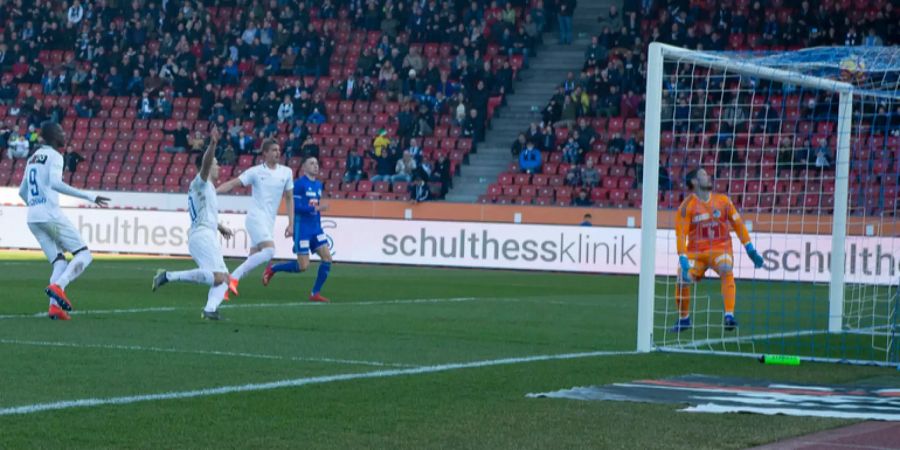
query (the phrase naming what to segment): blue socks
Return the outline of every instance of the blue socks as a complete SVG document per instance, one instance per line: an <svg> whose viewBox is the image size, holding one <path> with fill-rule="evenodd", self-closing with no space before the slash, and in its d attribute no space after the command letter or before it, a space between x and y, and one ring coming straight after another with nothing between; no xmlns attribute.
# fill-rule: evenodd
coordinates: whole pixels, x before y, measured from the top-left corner
<svg viewBox="0 0 900 450"><path fill-rule="evenodd" d="M314 295L320 292L323 286L326 281L330 271L332 263L328 262L321 262L319 267L316 280L313 287L312 294Z"/></svg>
<svg viewBox="0 0 900 450"><path fill-rule="evenodd" d="M278 272L283 272L300 273L299 263L295 260L292 261L276 264L272 266L272 271L277 273Z"/></svg>
<svg viewBox="0 0 900 450"><path fill-rule="evenodd" d="M320 292L329 275L332 263L328 262L321 262L318 271L312 292L312 294L316 294ZM281 272L300 273L300 268L297 261L290 261L287 262L276 264L272 266L272 272Z"/></svg>

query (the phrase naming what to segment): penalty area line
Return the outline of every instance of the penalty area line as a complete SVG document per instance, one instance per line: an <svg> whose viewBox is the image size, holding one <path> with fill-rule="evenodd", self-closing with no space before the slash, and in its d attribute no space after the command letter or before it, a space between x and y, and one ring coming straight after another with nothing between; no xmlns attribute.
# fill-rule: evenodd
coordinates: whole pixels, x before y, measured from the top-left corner
<svg viewBox="0 0 900 450"><path fill-rule="evenodd" d="M368 372L339 374L291 379L264 383L254 383L186 391L101 398L89 398L0 408L0 416L30 414L41 412L110 405L123 405L144 402L195 398L245 392L253 392L363 379L387 378L436 373L467 369L537 362L597 357L633 355L639 353L634 351L596 351L588 352L529 356L446 364L400 369L377 370Z"/></svg>
<svg viewBox="0 0 900 450"><path fill-rule="evenodd" d="M99 344L21 340L13 339L0 339L0 344L51 347L61 347L81 349L92 349L138 351L149 352L187 354L260 359L304 362L314 362L382 367L416 367L415 365L374 361L319 357L301 357L225 351L194 350L115 344Z"/></svg>

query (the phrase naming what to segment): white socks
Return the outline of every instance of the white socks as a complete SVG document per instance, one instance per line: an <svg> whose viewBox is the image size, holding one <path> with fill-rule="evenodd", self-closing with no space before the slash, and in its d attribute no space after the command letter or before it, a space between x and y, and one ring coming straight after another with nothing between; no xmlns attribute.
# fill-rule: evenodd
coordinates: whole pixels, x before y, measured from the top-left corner
<svg viewBox="0 0 900 450"><path fill-rule="evenodd" d="M271 260L274 255L274 248L267 247L251 255L237 268L233 271L231 275L233 278L240 279L247 273L251 271L255 268Z"/></svg>
<svg viewBox="0 0 900 450"><path fill-rule="evenodd" d="M68 263L65 259L58 259L52 263L52 273L50 279L50 284L56 283L60 277L67 267ZM50 297L49 301L51 305L56 304L55 300Z"/></svg>
<svg viewBox="0 0 900 450"><path fill-rule="evenodd" d="M72 260L68 263L64 271L57 277L56 284L59 285L64 290L67 286L67 285L79 277L90 264L92 261L92 256L89 250L86 249L74 255ZM56 264L54 264L54 272L56 269Z"/></svg>
<svg viewBox="0 0 900 450"><path fill-rule="evenodd" d="M166 272L166 277L168 281L176 281L203 284L208 286L212 286L214 282L214 276L212 271L199 269L183 271Z"/></svg>
<svg viewBox="0 0 900 450"><path fill-rule="evenodd" d="M216 286L211 287L209 291L207 303L204 310L208 312L212 312L216 311L221 303L223 302L225 293L228 288L228 283L224 282Z"/></svg>

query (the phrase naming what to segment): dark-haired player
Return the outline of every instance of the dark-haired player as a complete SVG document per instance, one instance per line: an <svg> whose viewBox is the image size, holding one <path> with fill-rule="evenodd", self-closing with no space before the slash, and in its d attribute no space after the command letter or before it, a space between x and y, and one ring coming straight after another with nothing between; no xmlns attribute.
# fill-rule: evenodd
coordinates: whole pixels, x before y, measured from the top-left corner
<svg viewBox="0 0 900 450"><path fill-rule="evenodd" d="M217 198L214 183L218 179L219 167L214 155L220 134L216 127L211 132L209 145L201 159L199 172L189 186L188 206L191 222L188 238L189 252L199 268L191 270L169 272L162 269L158 270L153 280L152 290L156 291L160 286L172 281L195 283L210 286L206 305L201 315L203 319L220 320L218 309L228 288L228 271L223 258L217 232L228 239L232 236L232 231L218 223L218 213Z"/></svg>
<svg viewBox="0 0 900 450"><path fill-rule="evenodd" d="M734 230L757 269L763 266L763 259L752 245L748 231L735 207L727 195L712 192L712 180L703 168L692 170L686 174L686 183L692 194L683 201L676 214L676 237L679 259L678 282L676 294L680 317L672 331L679 332L691 328L690 307L691 284L701 280L708 269L714 270L721 278L721 290L724 302L724 328L729 331L738 326L734 314L736 287L733 272L734 264L730 231Z"/></svg>
<svg viewBox="0 0 900 450"><path fill-rule="evenodd" d="M321 261L313 288L309 297L309 301L320 302L325 302L329 301L320 292L330 272L332 261L332 257L326 236L321 225L321 212L326 210L327 206L320 203L322 192L322 182L317 179L319 168L318 161L314 156L305 160L302 166L303 175L294 182L294 212L295 216L294 243L293 250L297 260L268 266L263 274L263 284L267 285L276 272L303 272L308 268L310 260L310 253L315 252L320 256Z"/></svg>
<svg viewBox="0 0 900 450"><path fill-rule="evenodd" d="M72 305L65 292L67 285L81 275L92 261L91 253L83 242L78 231L62 213L59 204L59 193L83 199L105 208L109 199L105 197L88 193L72 187L62 181L64 159L58 150L65 147L65 133L59 124L47 121L41 124L40 136L44 143L28 160L19 190L19 195L28 207L27 219L28 227L37 240L46 256L52 265L52 273L49 286L44 290L50 298L48 315L51 319L69 320L70 316L67 312L72 310ZM73 256L72 261L66 262L64 252L70 252Z"/></svg>

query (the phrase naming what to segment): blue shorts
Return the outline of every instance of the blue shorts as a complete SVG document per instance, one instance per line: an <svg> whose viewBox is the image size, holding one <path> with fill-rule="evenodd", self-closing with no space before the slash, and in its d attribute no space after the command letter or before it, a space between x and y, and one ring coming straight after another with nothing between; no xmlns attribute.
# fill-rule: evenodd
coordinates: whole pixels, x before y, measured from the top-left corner
<svg viewBox="0 0 900 450"><path fill-rule="evenodd" d="M293 251L295 255L308 255L312 252L316 252L320 247L328 245L327 237L323 230L320 228L311 233L309 229L301 231L301 227L297 224L295 224L294 231L294 242Z"/></svg>

